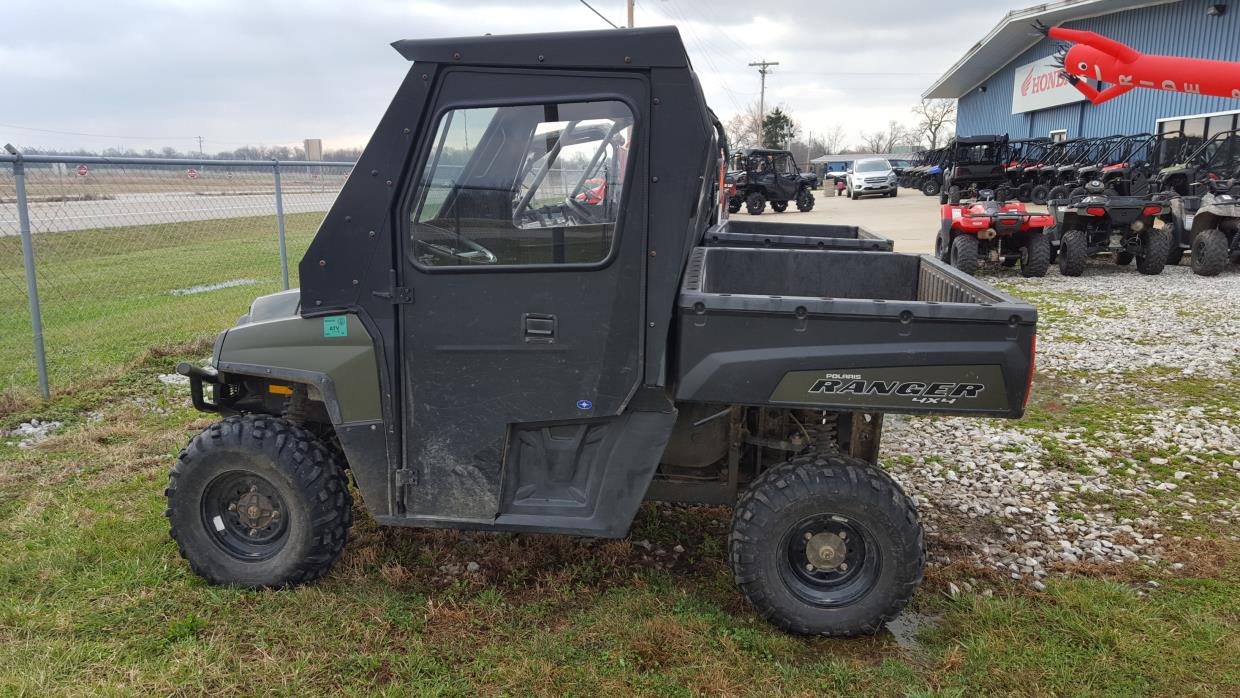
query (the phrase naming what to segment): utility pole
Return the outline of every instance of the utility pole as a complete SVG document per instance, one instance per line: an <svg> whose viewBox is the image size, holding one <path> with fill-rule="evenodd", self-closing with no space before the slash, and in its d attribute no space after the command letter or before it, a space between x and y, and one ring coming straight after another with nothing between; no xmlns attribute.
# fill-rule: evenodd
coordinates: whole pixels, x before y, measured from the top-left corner
<svg viewBox="0 0 1240 698"><path fill-rule="evenodd" d="M634 8L635 0L627 0L627 24L628 28L634 28Z"/></svg>
<svg viewBox="0 0 1240 698"><path fill-rule="evenodd" d="M200 154L200 158L204 156L203 148L203 144L204 138L201 136L195 136L198 142Z"/></svg>
<svg viewBox="0 0 1240 698"><path fill-rule="evenodd" d="M765 80L771 66L779 65L779 62L770 62L763 60L759 62L748 63L749 67L757 67L761 77L761 84L759 110L757 128L758 144L762 145L762 133L764 118L764 108Z"/></svg>

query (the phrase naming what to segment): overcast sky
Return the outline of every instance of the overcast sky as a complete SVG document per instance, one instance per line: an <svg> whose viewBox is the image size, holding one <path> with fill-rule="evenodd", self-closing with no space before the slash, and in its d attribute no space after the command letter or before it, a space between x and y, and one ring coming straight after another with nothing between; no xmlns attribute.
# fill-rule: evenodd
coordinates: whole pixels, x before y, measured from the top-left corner
<svg viewBox="0 0 1240 698"><path fill-rule="evenodd" d="M195 150L199 134L208 153L250 145L293 144L307 137L322 137L327 147L363 146L409 65L388 44L395 39L604 28L606 24L576 0L89 0L0 0L0 139L24 146ZM808 133L842 123L852 143L861 129L877 129L891 119L912 120L909 110L924 89L1009 11L1027 4L965 0L947 3L910 0L856 2L821 0L638 0L635 22L640 26L678 25L711 104L724 119L758 98L758 74L745 64L762 59L781 62L768 79L767 104L784 104ZM624 0L590 0L599 11L618 24L625 22Z"/></svg>

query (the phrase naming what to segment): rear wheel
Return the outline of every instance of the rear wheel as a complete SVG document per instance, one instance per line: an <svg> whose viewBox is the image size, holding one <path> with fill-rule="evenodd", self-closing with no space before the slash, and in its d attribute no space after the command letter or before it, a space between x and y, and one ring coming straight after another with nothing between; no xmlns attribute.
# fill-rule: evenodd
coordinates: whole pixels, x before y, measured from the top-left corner
<svg viewBox="0 0 1240 698"><path fill-rule="evenodd" d="M1029 233L1024 246L1020 250L1020 270L1023 277L1044 277L1050 266L1050 242L1048 236L1040 229Z"/></svg>
<svg viewBox="0 0 1240 698"><path fill-rule="evenodd" d="M894 198L898 195L898 189L892 189L891 193L890 191L890 195L893 199Z"/></svg>
<svg viewBox="0 0 1240 698"><path fill-rule="evenodd" d="M1031 187L1029 195L1031 201L1036 204L1041 205L1045 205L1050 197L1050 187L1045 184L1036 184Z"/></svg>
<svg viewBox="0 0 1240 698"><path fill-rule="evenodd" d="M815 202L815 198L812 192L807 189L801 189L798 193L796 199L796 206L799 212L809 212L814 208Z"/></svg>
<svg viewBox="0 0 1240 698"><path fill-rule="evenodd" d="M1008 202L1012 197L1012 188L1008 185L1001 185L995 189L995 200L1002 202Z"/></svg>
<svg viewBox="0 0 1240 698"><path fill-rule="evenodd" d="M947 203L954 205L958 205L960 203L961 195L961 191L960 187L954 185L949 188L947 195L948 199Z"/></svg>
<svg viewBox="0 0 1240 698"><path fill-rule="evenodd" d="M963 272L971 275L976 272L978 265L978 239L971 234L959 234L952 242L950 254L950 264Z"/></svg>
<svg viewBox="0 0 1240 698"><path fill-rule="evenodd" d="M1048 193L1048 200L1055 200L1068 198L1071 192L1071 190L1066 185L1059 185L1050 189Z"/></svg>
<svg viewBox="0 0 1240 698"><path fill-rule="evenodd" d="M784 212L788 206L788 201L771 201L770 203L771 207L775 212L780 213Z"/></svg>
<svg viewBox="0 0 1240 698"><path fill-rule="evenodd" d="M1229 258L1228 241L1224 233L1216 229L1210 229L1197 234L1193 240L1190 260L1191 268L1195 274L1203 276L1215 276L1222 272Z"/></svg>
<svg viewBox="0 0 1240 698"><path fill-rule="evenodd" d="M764 210L766 205L766 201L762 194L757 192L753 192L748 195L745 202L747 212L751 215L760 215Z"/></svg>
<svg viewBox="0 0 1240 698"><path fill-rule="evenodd" d="M940 183L933 179L927 179L921 183L920 191L926 196L935 196L939 194L941 188Z"/></svg>
<svg viewBox="0 0 1240 698"><path fill-rule="evenodd" d="M753 481L736 505L729 544L729 555L738 587L762 617L785 631L808 635L849 636L875 633L906 606L922 580L925 559L923 531L912 502L887 473L856 458L836 454L816 453L795 458L768 470Z"/></svg>
<svg viewBox="0 0 1240 698"><path fill-rule="evenodd" d="M728 200L727 208L730 213L738 213L742 205L742 200L738 197L733 197Z"/></svg>
<svg viewBox="0 0 1240 698"><path fill-rule="evenodd" d="M1024 183L1019 186L1016 196L1019 202L1027 203L1031 201L1031 197L1032 185L1028 183Z"/></svg>
<svg viewBox="0 0 1240 698"><path fill-rule="evenodd" d="M936 235L935 240L935 249L934 254L936 258L946 263L950 263L950 254L951 248L950 243L945 244L942 235Z"/></svg>
<svg viewBox="0 0 1240 698"><path fill-rule="evenodd" d="M166 494L170 534L194 573L212 583L257 588L283 586L311 581L325 574L342 552L352 520L352 503L340 460L310 432L285 420L267 416L233 416L210 426L187 444L170 473Z"/></svg>
<svg viewBox="0 0 1240 698"><path fill-rule="evenodd" d="M1165 229L1151 229L1140 233L1142 253L1136 257L1136 268L1143 275L1156 275L1161 273L1166 264L1171 246L1171 236L1169 231Z"/></svg>
<svg viewBox="0 0 1240 698"><path fill-rule="evenodd" d="M1081 276L1085 270L1087 258L1087 243L1084 231L1076 230L1069 230L1063 234L1060 243L1060 248L1058 254L1058 264L1061 274L1068 276Z"/></svg>

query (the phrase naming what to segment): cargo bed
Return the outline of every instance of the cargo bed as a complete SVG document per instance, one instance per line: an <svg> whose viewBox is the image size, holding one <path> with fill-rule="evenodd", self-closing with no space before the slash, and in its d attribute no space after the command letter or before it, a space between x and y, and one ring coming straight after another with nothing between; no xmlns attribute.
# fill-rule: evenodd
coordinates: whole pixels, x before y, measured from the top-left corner
<svg viewBox="0 0 1240 698"><path fill-rule="evenodd" d="M722 247L698 247L691 255L680 293L676 398L685 401L794 406L859 411L981 414L1018 418L1023 412L1032 367L1036 309L928 256L880 252Z"/></svg>
<svg viewBox="0 0 1240 698"><path fill-rule="evenodd" d="M879 251L892 251L893 241L858 226L825 224L774 223L732 219L706 229L703 244L709 246L781 248L792 249L825 249Z"/></svg>

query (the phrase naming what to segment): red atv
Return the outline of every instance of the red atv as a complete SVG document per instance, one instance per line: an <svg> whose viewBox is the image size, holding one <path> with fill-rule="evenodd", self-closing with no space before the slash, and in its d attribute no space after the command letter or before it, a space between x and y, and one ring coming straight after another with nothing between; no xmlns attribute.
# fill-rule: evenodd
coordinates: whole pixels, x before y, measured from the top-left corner
<svg viewBox="0 0 1240 698"><path fill-rule="evenodd" d="M1050 239L1046 231L1054 225L1054 218L1048 214L1028 213L1023 202L995 202L992 190L981 190L977 201L941 205L941 227L935 242L935 255L941 260L949 263L965 273L974 274L982 257L1009 267L1019 263L1021 274L1026 277L1042 277L1048 272L1051 259Z"/></svg>

